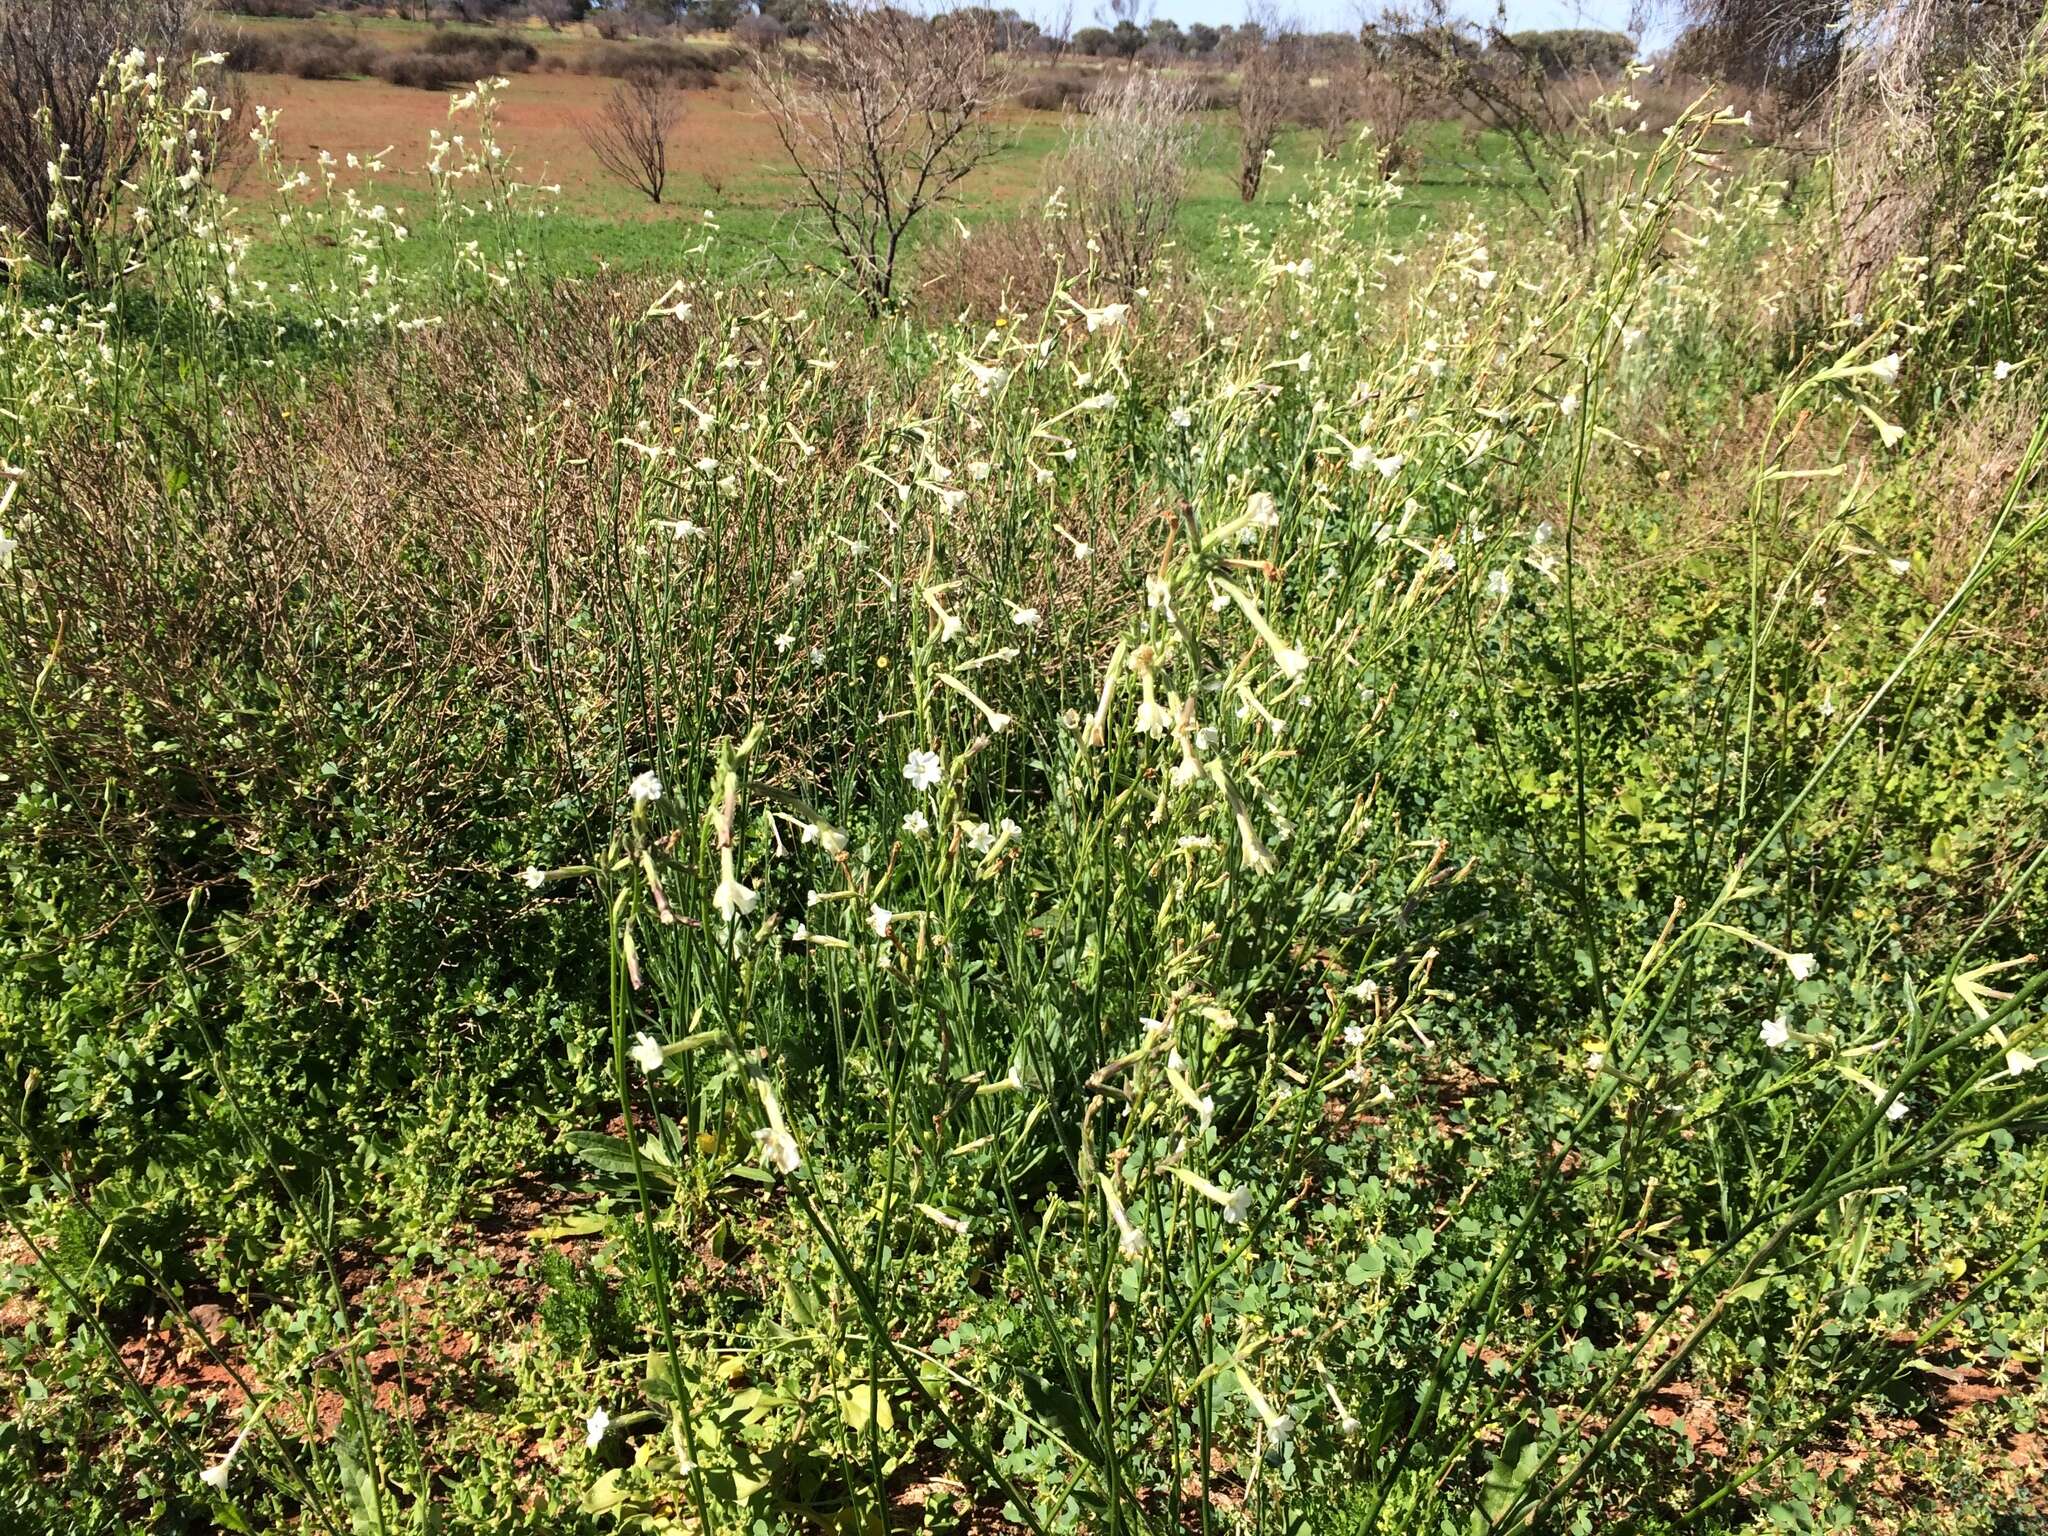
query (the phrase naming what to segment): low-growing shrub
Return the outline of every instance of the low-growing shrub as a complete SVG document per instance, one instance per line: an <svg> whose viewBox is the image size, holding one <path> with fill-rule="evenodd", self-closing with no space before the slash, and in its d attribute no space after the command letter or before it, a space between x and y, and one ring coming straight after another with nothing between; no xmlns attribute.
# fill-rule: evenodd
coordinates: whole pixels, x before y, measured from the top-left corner
<svg viewBox="0 0 2048 1536"><path fill-rule="evenodd" d="M459 31L445 30L434 33L420 44L419 52L437 56L481 55L497 58L500 73L522 72L533 67L540 55L534 45L522 38L500 31Z"/></svg>
<svg viewBox="0 0 2048 1536"><path fill-rule="evenodd" d="M689 90L712 87L718 75L736 65L741 57L735 50L697 46L653 40L616 42L585 51L569 67L580 73L624 78L649 73L670 76Z"/></svg>
<svg viewBox="0 0 2048 1536"><path fill-rule="evenodd" d="M261 18L313 19L322 9L312 0L216 0L213 9L226 13Z"/></svg>
<svg viewBox="0 0 2048 1536"><path fill-rule="evenodd" d="M443 33L432 37L418 52L385 56L376 63L374 72L391 84L424 89L447 89L496 75L526 72L539 60L537 49L520 39L490 35Z"/></svg>
<svg viewBox="0 0 2048 1536"><path fill-rule="evenodd" d="M372 74L380 56L377 49L354 37L326 28L310 28L283 33L270 29L213 30L205 37L206 46L225 55L227 68L240 73L274 74L309 80L331 80Z"/></svg>
<svg viewBox="0 0 2048 1536"><path fill-rule="evenodd" d="M1082 71L1048 68L1032 70L1026 73L1013 97L1018 104L1030 110L1058 111L1083 105L1096 83L1096 76Z"/></svg>

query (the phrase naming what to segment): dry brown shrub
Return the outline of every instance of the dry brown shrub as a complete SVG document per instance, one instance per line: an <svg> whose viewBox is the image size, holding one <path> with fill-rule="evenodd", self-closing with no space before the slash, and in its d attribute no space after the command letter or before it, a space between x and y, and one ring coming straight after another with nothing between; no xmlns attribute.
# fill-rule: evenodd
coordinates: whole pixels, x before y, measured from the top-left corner
<svg viewBox="0 0 2048 1536"><path fill-rule="evenodd" d="M1064 252L1034 208L1011 216L984 219L965 235L955 228L941 235L920 252L916 288L919 309L935 319L967 314L985 321L1041 309L1056 289L1063 269Z"/></svg>
<svg viewBox="0 0 2048 1536"><path fill-rule="evenodd" d="M230 827L246 849L262 848L281 817L316 828L335 817L322 783L344 784L390 808L360 866L411 871L490 802L510 761L551 757L557 793L591 789L618 746L619 709L639 677L616 638L650 622L626 607L627 550L650 537L638 496L642 460L620 438L688 445L697 422L682 400L736 420L757 409L763 373L781 368L775 388L803 391L815 456L787 452L770 504L733 523L707 557L736 569L752 561L792 582L815 537L817 508L844 499L875 418L921 420L943 410L944 371L909 378L817 318L813 333L767 341L669 318L637 325L656 293L644 280L560 284L512 326L484 312L379 348L301 407L251 394L223 411L221 440L185 483L166 481L160 442L87 430L52 448L20 494L38 543L38 608L8 660L21 693L41 687L55 758L78 783L123 785L123 808L108 833L198 821ZM791 740L832 738L804 723L841 706L830 674L804 696L758 693L749 661L760 640L752 607L736 605L716 618L717 726L743 732L756 711L773 711ZM1132 493L1088 500L1058 489L1051 517L1108 555L1159 516ZM1013 532L966 508L937 535L970 582L1009 565ZM1043 589L1008 594L1064 624L1084 622L1078 596L1055 597L1049 575ZM162 878L171 890L233 878L232 871L185 867ZM293 757L281 742L334 754L330 773ZM91 819L50 826L55 837L97 838ZM828 352L842 361L828 381L801 361ZM878 586L853 599L854 608L888 601ZM647 734L663 705L642 701ZM760 367L720 368L729 351Z"/></svg>

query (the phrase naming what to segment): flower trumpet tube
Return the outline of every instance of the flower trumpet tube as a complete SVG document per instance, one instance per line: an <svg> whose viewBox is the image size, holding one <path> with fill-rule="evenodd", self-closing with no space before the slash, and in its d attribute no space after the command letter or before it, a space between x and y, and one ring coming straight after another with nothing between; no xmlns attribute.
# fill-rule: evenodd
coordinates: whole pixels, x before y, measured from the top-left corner
<svg viewBox="0 0 2048 1536"><path fill-rule="evenodd" d="M621 930L621 951L631 988L636 991L641 989L643 981L632 925L628 922Z"/></svg>
<svg viewBox="0 0 2048 1536"><path fill-rule="evenodd" d="M1243 511L1203 533L1200 541L1204 549L1216 548L1236 539L1241 535L1251 538L1247 530L1276 528L1279 520L1276 500L1268 491L1251 492Z"/></svg>
<svg viewBox="0 0 2048 1536"><path fill-rule="evenodd" d="M1339 1397L1333 1384L1326 1380L1326 1391L1335 1413L1340 1435L1349 1438L1356 1435L1361 1427L1360 1422Z"/></svg>
<svg viewBox="0 0 2048 1536"><path fill-rule="evenodd" d="M1146 1236L1131 1221L1123 1204L1113 1178L1107 1174L1099 1175L1099 1181L1108 1211L1119 1235L1119 1252L1129 1258L1137 1258L1147 1250Z"/></svg>
<svg viewBox="0 0 2048 1536"><path fill-rule="evenodd" d="M1128 650L1127 641L1119 640L1106 667L1097 707L1083 733L1083 745L1100 748L1105 745L1107 722L1116 689L1118 677L1123 669Z"/></svg>
<svg viewBox="0 0 2048 1536"><path fill-rule="evenodd" d="M1271 652L1283 675L1291 680L1305 671L1309 663L1307 655L1291 646L1273 629L1255 600L1242 588L1227 580L1216 578L1216 587L1234 602Z"/></svg>
<svg viewBox="0 0 2048 1536"><path fill-rule="evenodd" d="M778 1098L765 1075L755 1072L754 1078L767 1124L753 1132L758 1155L763 1165L786 1176L796 1174L802 1163L800 1150L784 1121Z"/></svg>
<svg viewBox="0 0 2048 1536"><path fill-rule="evenodd" d="M1241 1361L1236 1363L1239 1383L1247 1399L1265 1428L1271 1450L1276 1453L1283 1451L1295 1432L1295 1421L1291 1415L1276 1411L1251 1377L1247 1369Z"/></svg>
<svg viewBox="0 0 2048 1536"><path fill-rule="evenodd" d="M1251 823L1248 808L1221 764L1213 760L1207 764L1208 774L1225 796L1238 832L1246 865L1259 873L1269 873L1275 869L1276 863Z"/></svg>
<svg viewBox="0 0 2048 1536"><path fill-rule="evenodd" d="M994 708L984 700L969 686L948 672L941 672L937 674L939 681L968 701L983 717L992 734L1001 734L1009 729L1013 723L1013 717Z"/></svg>
<svg viewBox="0 0 2048 1536"><path fill-rule="evenodd" d="M1169 693L1169 708L1174 722L1173 731L1175 741L1181 751L1181 759L1171 772L1171 783L1175 789L1186 789L1201 776L1202 766L1197 752L1193 700L1183 700L1176 694Z"/></svg>
<svg viewBox="0 0 2048 1536"><path fill-rule="evenodd" d="M268 1402L260 1405L239 1431L220 1461L201 1470L200 1481L215 1492L224 1491L234 1468L252 1432L260 1421Z"/></svg>
<svg viewBox="0 0 2048 1536"><path fill-rule="evenodd" d="M1157 655L1153 646L1146 644L1138 647L1130 657L1129 668L1138 677L1141 699L1133 728L1137 735L1149 737L1163 736L1172 728L1173 716L1157 701L1154 677Z"/></svg>
<svg viewBox="0 0 2048 1536"><path fill-rule="evenodd" d="M1024 1092L1026 1087L1019 1066L1013 1062L1005 1076L997 1081L981 1083L974 1088L974 1096L979 1097L999 1094Z"/></svg>
<svg viewBox="0 0 2048 1536"><path fill-rule="evenodd" d="M1229 1225L1242 1225L1249 1216L1251 1207L1251 1191L1245 1187L1227 1190L1184 1167L1176 1166L1168 1171L1192 1191L1220 1208L1223 1221Z"/></svg>
<svg viewBox="0 0 2048 1536"><path fill-rule="evenodd" d="M738 881L732 847L728 844L720 849L721 879L713 894L713 906L729 925L752 913L758 902L757 892Z"/></svg>
<svg viewBox="0 0 2048 1536"><path fill-rule="evenodd" d="M1169 1082L1184 1105L1196 1115L1201 1129L1206 1132L1213 1123L1215 1104L1212 1096L1198 1094L1177 1067L1170 1064L1167 1071Z"/></svg>
<svg viewBox="0 0 2048 1536"><path fill-rule="evenodd" d="M640 862L659 921L665 925L672 925L676 920L655 866L651 852L643 851L640 857Z"/></svg>
<svg viewBox="0 0 2048 1536"><path fill-rule="evenodd" d="M942 643L951 643L963 633L964 623L960 617L946 608L940 599L947 587L925 588L921 594L927 606L933 611L936 627L932 637Z"/></svg>

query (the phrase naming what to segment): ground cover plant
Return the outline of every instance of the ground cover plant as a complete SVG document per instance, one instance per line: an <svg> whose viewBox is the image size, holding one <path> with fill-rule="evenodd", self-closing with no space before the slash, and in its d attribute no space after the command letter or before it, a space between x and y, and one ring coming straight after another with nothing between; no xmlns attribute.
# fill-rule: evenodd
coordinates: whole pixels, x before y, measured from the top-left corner
<svg viewBox="0 0 2048 1536"><path fill-rule="evenodd" d="M265 105L236 191L216 172L214 62L117 58L100 86L135 168L71 257L18 247L0 295L0 588L4 588L0 1194L0 1523L62 1531L2013 1531L2042 1517L2044 836L2042 274L2048 59L2040 42L1949 67L1862 123L1889 151L1798 168L1757 149L1718 97L1650 129L1626 79L1592 101L1551 217L1479 198L1417 229L1399 158L1367 152L1297 169L1258 221L1181 197L1199 135L1171 92L1152 137L1120 161L1080 122L1059 141L1077 196L956 233L1035 258L971 290L935 242L881 296L832 272L721 266L714 208L651 276L554 266L552 197L500 135L521 79L453 92L409 208L376 198L377 165L295 160Z"/></svg>

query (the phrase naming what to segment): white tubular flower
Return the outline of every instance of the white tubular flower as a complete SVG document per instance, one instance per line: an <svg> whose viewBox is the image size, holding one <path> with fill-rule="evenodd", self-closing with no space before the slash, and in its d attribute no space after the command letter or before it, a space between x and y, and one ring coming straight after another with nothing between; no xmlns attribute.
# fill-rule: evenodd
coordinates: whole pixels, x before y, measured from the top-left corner
<svg viewBox="0 0 2048 1536"><path fill-rule="evenodd" d="M659 1042L645 1032L637 1032L630 1054L631 1058L644 1074L651 1074L661 1069L665 1062L665 1055Z"/></svg>
<svg viewBox="0 0 2048 1536"><path fill-rule="evenodd" d="M1156 737L1166 734L1173 729L1173 715L1157 702L1154 683L1155 651L1149 643L1138 647L1131 655L1130 668L1138 677L1142 698L1135 717L1134 730L1138 735Z"/></svg>
<svg viewBox="0 0 2048 1536"><path fill-rule="evenodd" d="M1291 646L1274 631L1256 602L1246 591L1230 582L1218 579L1217 589L1234 602L1271 652L1275 662L1285 677L1292 679L1299 676L1309 665L1309 657Z"/></svg>
<svg viewBox="0 0 2048 1536"><path fill-rule="evenodd" d="M1105 744L1108 715L1127 652L1127 642L1119 639L1112 653L1104 673L1098 704L1083 733L1082 739L1085 745L1101 748Z"/></svg>
<svg viewBox="0 0 2048 1536"><path fill-rule="evenodd" d="M817 844L829 854L836 855L845 851L849 841L848 834L841 829L821 821L804 824L799 838L804 845Z"/></svg>
<svg viewBox="0 0 2048 1536"><path fill-rule="evenodd" d="M1197 1194L1219 1207L1224 1223L1233 1226L1242 1225L1250 1214L1252 1199L1250 1188L1241 1186L1227 1191L1205 1178L1186 1169L1177 1166L1170 1170L1173 1175Z"/></svg>
<svg viewBox="0 0 2048 1536"><path fill-rule="evenodd" d="M1110 1216L1119 1233L1119 1252L1127 1258L1137 1258L1146 1251L1147 1241L1144 1233L1135 1227L1128 1217L1113 1180L1108 1175L1100 1175L1099 1181Z"/></svg>
<svg viewBox="0 0 2048 1536"><path fill-rule="evenodd" d="M1241 1388L1265 1428L1272 1450L1277 1453L1283 1451L1293 1436L1296 1427L1294 1418L1289 1414L1277 1412L1252 1380L1247 1370L1240 1363L1237 1372Z"/></svg>
<svg viewBox="0 0 2048 1536"><path fill-rule="evenodd" d="M995 1081L979 1084L975 1089L975 1097L1009 1093L1019 1093L1026 1090L1019 1066L1013 1062L1003 1077Z"/></svg>
<svg viewBox="0 0 2048 1536"><path fill-rule="evenodd" d="M1812 953L1785 953L1784 960L1788 970L1796 982L1803 982L1815 974L1818 968L1818 960Z"/></svg>
<svg viewBox="0 0 2048 1536"><path fill-rule="evenodd" d="M1013 608L1010 615L1012 623L1018 627L1030 630L1038 629L1042 621L1042 616L1037 608L1029 606L1018 606Z"/></svg>
<svg viewBox="0 0 2048 1536"><path fill-rule="evenodd" d="M923 1203L917 1203L915 1209L938 1226L957 1236L966 1237L970 1232L970 1225L967 1220L953 1216L934 1206Z"/></svg>
<svg viewBox="0 0 2048 1536"><path fill-rule="evenodd" d="M611 1421L610 1416L602 1406L592 1409L585 1421L586 1448L594 1449L601 1443L609 1429Z"/></svg>
<svg viewBox="0 0 2048 1536"><path fill-rule="evenodd" d="M937 676L940 682L967 700L983 717L991 734L999 735L1007 731L1014 722L1013 717L991 706L961 680L949 673L941 672Z"/></svg>
<svg viewBox="0 0 2048 1536"><path fill-rule="evenodd" d="M1772 1049L1781 1049L1789 1043L1791 1035L1789 1024L1785 1016L1781 1014L1767 1021L1760 1027L1759 1036L1763 1044Z"/></svg>
<svg viewBox="0 0 2048 1536"><path fill-rule="evenodd" d="M913 836L923 836L930 831L930 821L922 810L913 810L905 815L902 822L903 830Z"/></svg>
<svg viewBox="0 0 2048 1536"><path fill-rule="evenodd" d="M744 916L751 915L758 903L758 894L738 880L729 870L713 892L713 906L729 925Z"/></svg>
<svg viewBox="0 0 2048 1536"><path fill-rule="evenodd" d="M1867 365L1867 370L1870 375L1889 385L1896 383L1900 373L1902 360L1899 353L1893 352Z"/></svg>
<svg viewBox="0 0 2048 1536"><path fill-rule="evenodd" d="M519 877L528 890L539 890L546 880L545 872L536 866L528 866L521 873Z"/></svg>
<svg viewBox="0 0 2048 1536"><path fill-rule="evenodd" d="M776 1127L764 1127L754 1132L758 1158L763 1165L786 1176L795 1174L801 1166L801 1156L798 1146L786 1130Z"/></svg>
<svg viewBox="0 0 2048 1536"><path fill-rule="evenodd" d="M1095 308L1088 307L1069 297L1068 301L1083 317L1088 332L1093 333L1099 330L1112 330L1121 325L1127 316L1130 306L1126 303L1113 303Z"/></svg>
<svg viewBox="0 0 2048 1536"><path fill-rule="evenodd" d="M2039 1059L2020 1048L2014 1047L2007 1050L2005 1057L2007 1074L2014 1077L2020 1077L2033 1070L2040 1064Z"/></svg>
<svg viewBox="0 0 2048 1536"><path fill-rule="evenodd" d="M1147 697L1141 701L1134 722L1133 731L1140 736L1156 737L1166 735L1172 728L1173 718L1170 712L1153 698Z"/></svg>
<svg viewBox="0 0 2048 1536"><path fill-rule="evenodd" d="M1212 1127L1215 1108L1213 1097L1197 1093L1182 1073L1182 1065L1176 1049L1171 1055L1167 1074L1171 1085L1185 1106L1196 1115L1201 1130L1206 1132Z"/></svg>
<svg viewBox="0 0 2048 1536"><path fill-rule="evenodd" d="M664 792L662 781L653 770L640 772L631 782L628 791L629 799L637 805L651 804L661 799Z"/></svg>
<svg viewBox="0 0 2048 1536"><path fill-rule="evenodd" d="M915 749L909 753L902 770L902 775L916 790L928 792L940 782L943 769L942 761L936 752L922 749Z"/></svg>
<svg viewBox="0 0 2048 1536"><path fill-rule="evenodd" d="M1220 762L1212 759L1207 766L1210 778L1225 795L1237 830L1246 867L1260 873L1269 873L1276 868L1276 862L1252 824L1248 808Z"/></svg>
<svg viewBox="0 0 2048 1536"><path fill-rule="evenodd" d="M230 1478L234 1466L256 1421L253 1417L239 1432L220 1461L202 1470L200 1476L202 1483L217 1492L224 1490Z"/></svg>
<svg viewBox="0 0 2048 1536"><path fill-rule="evenodd" d="M887 940L890 936L895 914L877 903L870 906L868 917L869 926L877 937Z"/></svg>
<svg viewBox="0 0 2048 1536"><path fill-rule="evenodd" d="M1340 1435L1349 1438L1358 1434L1361 1427L1360 1422L1346 1407L1337 1394L1332 1384L1326 1382L1326 1390L1336 1415Z"/></svg>

